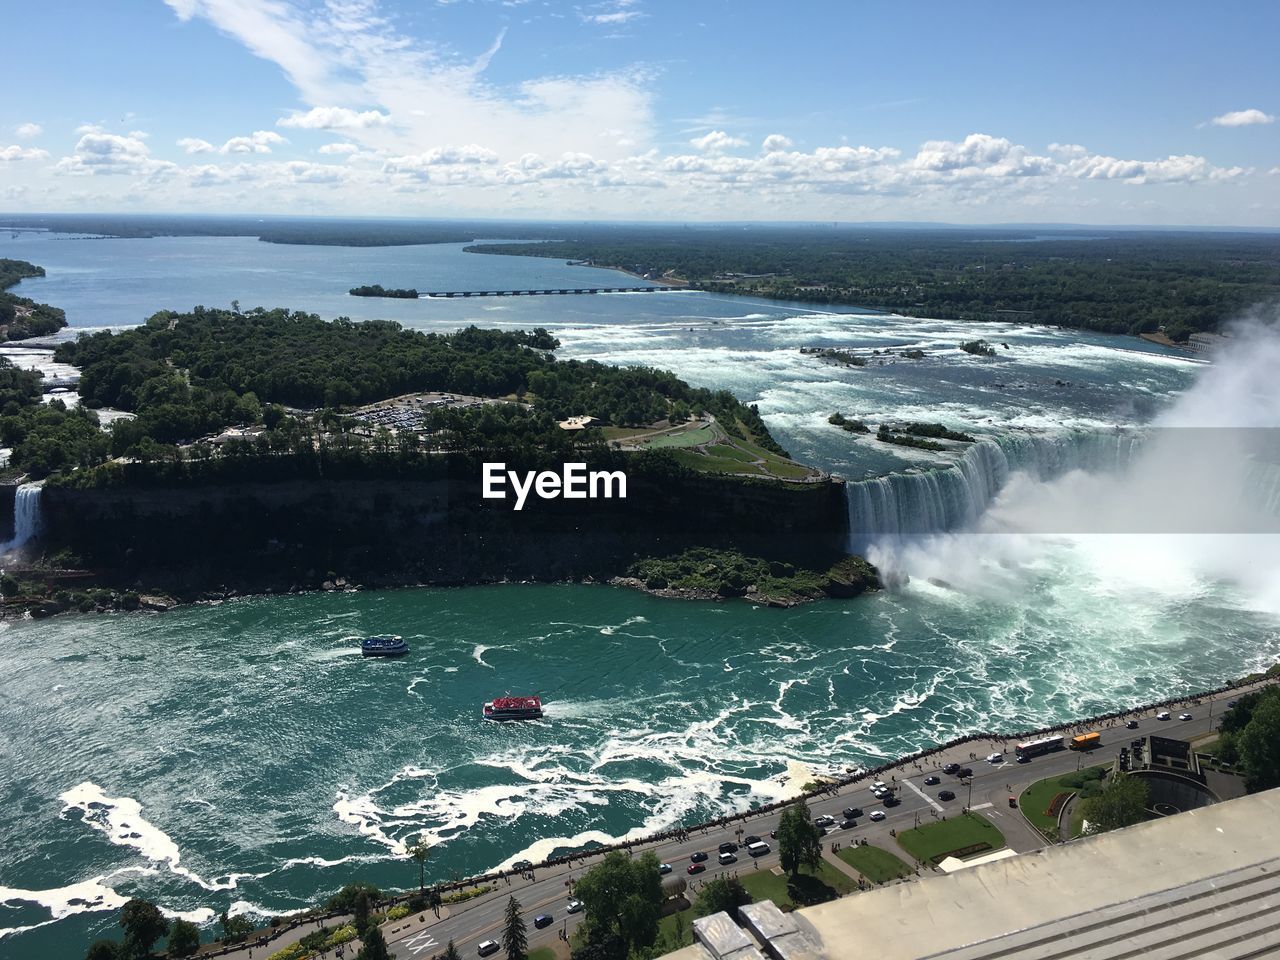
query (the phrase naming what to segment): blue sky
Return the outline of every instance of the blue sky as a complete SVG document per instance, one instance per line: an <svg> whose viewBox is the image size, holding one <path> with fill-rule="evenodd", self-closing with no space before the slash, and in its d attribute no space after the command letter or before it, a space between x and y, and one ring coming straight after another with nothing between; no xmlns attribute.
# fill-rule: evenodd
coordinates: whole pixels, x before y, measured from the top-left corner
<svg viewBox="0 0 1280 960"><path fill-rule="evenodd" d="M1280 30L1280 4L1114 4L767 2L756 0L605 0L593 3L516 0L64 0L24 10L20 42L6 49L10 93L0 110L0 209L15 211L109 210L563 218L1016 221L1280 226L1280 67L1273 47Z"/></svg>

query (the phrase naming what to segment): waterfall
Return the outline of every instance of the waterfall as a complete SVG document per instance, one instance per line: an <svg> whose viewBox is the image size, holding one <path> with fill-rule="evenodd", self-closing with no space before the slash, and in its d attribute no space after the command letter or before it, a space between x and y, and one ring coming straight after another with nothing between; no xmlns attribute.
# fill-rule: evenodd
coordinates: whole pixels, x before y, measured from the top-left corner
<svg viewBox="0 0 1280 960"><path fill-rule="evenodd" d="M961 528L978 520L1014 472L1025 472L1038 481L1051 480L1073 470L1111 472L1124 468L1141 444L1141 438L1131 433L1078 431L1056 435L1015 433L995 438L984 438L968 446L960 458L949 465L847 483L852 549L859 550L875 537L939 533Z"/></svg>
<svg viewBox="0 0 1280 960"><path fill-rule="evenodd" d="M41 503L42 482L21 484L16 490L14 500L14 535L12 539L0 546L0 554L11 552L24 545L39 535L42 526Z"/></svg>

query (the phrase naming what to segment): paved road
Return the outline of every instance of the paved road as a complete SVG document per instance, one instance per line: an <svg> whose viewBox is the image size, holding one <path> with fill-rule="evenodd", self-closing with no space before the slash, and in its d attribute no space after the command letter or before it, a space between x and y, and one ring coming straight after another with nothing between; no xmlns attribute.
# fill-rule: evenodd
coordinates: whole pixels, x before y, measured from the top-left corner
<svg viewBox="0 0 1280 960"><path fill-rule="evenodd" d="M1174 719L1158 721L1153 710L1131 715L1140 722L1138 730L1125 730L1123 718L1103 727L1082 726L1080 730L1101 729L1102 746L1085 754L1069 751L1046 755L1025 764L1013 763L1014 740L976 741L931 757L917 769L912 765L881 777L896 788L901 804L886 810L871 794L869 780L808 801L814 816L831 815L839 821L842 808L857 805L868 815L879 808L888 815L878 824L863 816L854 829L830 831L824 844L851 845L860 838L897 852L890 830L904 830L937 817L959 815L967 804L999 826L1010 847L1022 853L1045 845L1016 809L1010 809L1006 799L1037 780L1112 759L1133 739L1150 734L1189 738L1208 732L1224 710L1226 701L1240 697L1244 687L1184 708L1194 719L1179 721L1180 706L1169 707ZM532 877L499 884L493 893L453 908L452 916L429 927L406 920L385 929L395 958L431 958L452 938L465 959L476 956L476 944L485 939L500 939L502 916L508 896L516 896L525 912L530 948L554 944L561 929L571 933L581 916L565 912L571 883L600 859L590 856L581 863L537 871ZM690 898L696 895L698 885L720 875L745 874L778 866L777 844L767 835L777 827L780 810L718 828L695 832L686 840L649 844L636 852L651 850L683 876L695 850L709 853L706 872L690 878ZM755 862L743 849L738 863L723 867L715 861L719 843L739 840L736 830L761 836L774 849ZM952 760L972 768L975 776L965 783L941 773L941 767ZM554 917L554 924L542 930L533 929L533 917L542 912ZM1010 761L993 765L980 759L997 750L1006 752ZM940 801L937 794L946 788L956 793L953 801ZM931 774L941 777L940 785L926 787L922 781Z"/></svg>

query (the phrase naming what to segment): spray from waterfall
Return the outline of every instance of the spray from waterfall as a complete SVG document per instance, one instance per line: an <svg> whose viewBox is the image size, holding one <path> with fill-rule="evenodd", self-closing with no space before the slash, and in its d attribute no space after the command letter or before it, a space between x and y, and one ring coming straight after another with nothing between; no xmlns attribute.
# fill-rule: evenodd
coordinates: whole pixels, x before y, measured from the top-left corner
<svg viewBox="0 0 1280 960"><path fill-rule="evenodd" d="M1188 390L1140 436L1055 472L1035 463L1025 467L1004 440L994 443L1005 456L1003 480L997 467L985 482L994 488L989 498L979 483L962 497L935 499L930 507L901 508L902 499L923 492L923 481L898 486L896 520L868 539L867 556L893 579L933 580L972 594L1010 598L1025 588L1027 579L1065 562L1089 572L1102 589L1129 589L1173 597L1191 597L1227 584L1238 593L1237 601L1257 609L1280 612L1280 377L1280 323L1255 321L1235 326L1231 339ZM966 455L979 465L991 453ZM951 483L960 485L964 474L953 469ZM938 512L951 522L932 526ZM861 507L851 502L854 523Z"/></svg>
<svg viewBox="0 0 1280 960"><path fill-rule="evenodd" d="M6 554L18 549L39 536L42 528L41 497L43 482L21 484L15 491L14 506L14 535L10 540L0 546L0 554Z"/></svg>

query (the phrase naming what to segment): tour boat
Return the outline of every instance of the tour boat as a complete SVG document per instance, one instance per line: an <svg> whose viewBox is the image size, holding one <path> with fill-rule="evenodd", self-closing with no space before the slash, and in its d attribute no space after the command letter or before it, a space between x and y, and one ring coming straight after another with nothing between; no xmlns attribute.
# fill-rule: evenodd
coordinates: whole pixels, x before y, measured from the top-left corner
<svg viewBox="0 0 1280 960"><path fill-rule="evenodd" d="M378 635L361 638L361 646L362 654L367 657L388 656L399 656L409 652L409 648L400 635Z"/></svg>
<svg viewBox="0 0 1280 960"><path fill-rule="evenodd" d="M485 719L497 721L524 720L539 719L543 717L542 702L539 696L514 696L506 695L484 704L483 715Z"/></svg>

